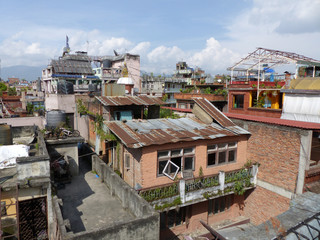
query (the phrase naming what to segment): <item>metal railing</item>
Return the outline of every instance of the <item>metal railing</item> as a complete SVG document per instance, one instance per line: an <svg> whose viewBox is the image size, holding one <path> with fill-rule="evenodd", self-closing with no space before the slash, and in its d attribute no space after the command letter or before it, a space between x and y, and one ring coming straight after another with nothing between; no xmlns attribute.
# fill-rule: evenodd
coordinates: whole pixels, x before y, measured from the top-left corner
<svg viewBox="0 0 320 240"><path fill-rule="evenodd" d="M251 178L253 177L253 169L252 167L246 168L228 172L224 173L224 182L220 183L221 179L219 181L220 174L211 175L209 176L199 177L184 181L186 182L181 184L185 184L185 193L218 186L222 184L225 188L227 186L224 184L233 183L239 181L246 181L250 185ZM174 182L174 183L140 190L139 195L149 202L174 196L182 194L180 192L179 184L182 182Z"/></svg>
<svg viewBox="0 0 320 240"><path fill-rule="evenodd" d="M186 193L189 192L193 191L210 187L218 186L219 184L219 174L208 177L198 178L197 178L187 181L185 185Z"/></svg>

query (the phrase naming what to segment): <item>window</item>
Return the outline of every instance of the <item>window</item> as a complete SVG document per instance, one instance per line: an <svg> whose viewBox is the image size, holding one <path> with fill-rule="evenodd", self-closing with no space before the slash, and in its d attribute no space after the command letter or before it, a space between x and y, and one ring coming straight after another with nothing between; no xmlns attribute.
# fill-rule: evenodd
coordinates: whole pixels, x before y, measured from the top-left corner
<svg viewBox="0 0 320 240"><path fill-rule="evenodd" d="M167 212L162 212L160 215L160 227L161 229L170 228L184 224L186 221L186 208L188 207L181 207L178 212L174 209Z"/></svg>
<svg viewBox="0 0 320 240"><path fill-rule="evenodd" d="M229 209L233 205L234 201L234 195L229 195L225 196L209 200L208 203L208 214L211 215L217 214L225 211Z"/></svg>
<svg viewBox="0 0 320 240"><path fill-rule="evenodd" d="M231 143L223 143L211 145L207 146L207 166L212 166L222 164L235 162L236 160L236 155L237 145L236 141Z"/></svg>
<svg viewBox="0 0 320 240"><path fill-rule="evenodd" d="M125 156L125 167L126 169L130 169L130 155L126 153Z"/></svg>
<svg viewBox="0 0 320 240"><path fill-rule="evenodd" d="M243 108L244 100L244 95L233 95L233 108Z"/></svg>
<svg viewBox="0 0 320 240"><path fill-rule="evenodd" d="M162 151L158 151L158 176L162 176L163 175L163 171L169 160L174 164L168 164L167 168L166 169L166 173L171 174L175 173L177 169L176 166L180 167L178 168L180 173L181 169L186 170L194 170L194 149L193 147L191 148L178 149Z"/></svg>

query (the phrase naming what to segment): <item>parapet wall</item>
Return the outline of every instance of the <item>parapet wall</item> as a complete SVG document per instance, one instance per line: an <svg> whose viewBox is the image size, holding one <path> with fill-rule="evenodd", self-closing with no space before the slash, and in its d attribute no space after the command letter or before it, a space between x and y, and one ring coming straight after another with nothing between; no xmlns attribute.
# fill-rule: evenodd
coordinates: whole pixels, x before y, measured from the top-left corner
<svg viewBox="0 0 320 240"><path fill-rule="evenodd" d="M159 240L160 221L160 217L158 213L154 211L152 207L132 189L97 156L93 154L92 159L92 170L97 172L99 179L106 184L113 196L119 199L121 205L137 217L133 220L120 222L115 220L113 224L110 224L100 228L89 231L81 232L74 234L71 232L66 232L66 220L63 220L60 208L58 204L58 199L53 199L55 215L54 223L51 227L51 236L53 236L57 239L80 240L94 240L99 239L103 240L116 239L122 240L130 239L153 240Z"/></svg>

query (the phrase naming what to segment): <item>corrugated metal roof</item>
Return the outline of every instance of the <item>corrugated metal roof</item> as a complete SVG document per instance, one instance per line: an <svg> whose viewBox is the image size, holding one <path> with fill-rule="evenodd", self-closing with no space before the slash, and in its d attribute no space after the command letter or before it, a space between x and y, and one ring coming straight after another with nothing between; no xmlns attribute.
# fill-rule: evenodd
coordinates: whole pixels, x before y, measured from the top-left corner
<svg viewBox="0 0 320 240"><path fill-rule="evenodd" d="M97 99L105 106L117 106L136 105L146 106L153 105L161 105L165 103L158 97L140 96L96 96Z"/></svg>
<svg viewBox="0 0 320 240"><path fill-rule="evenodd" d="M302 90L320 90L320 77L308 77L304 78L293 79L290 81L290 85L289 89Z"/></svg>
<svg viewBox="0 0 320 240"><path fill-rule="evenodd" d="M235 124L229 119L212 104L206 99L204 98L193 98L193 99L198 106L200 107L216 121L222 126L224 127L235 126Z"/></svg>
<svg viewBox="0 0 320 240"><path fill-rule="evenodd" d="M265 123L281 125L286 126L299 128L304 129L316 130L320 129L320 123L306 122L290 120L281 119L277 118L264 117L247 115L242 114L226 113L225 114L225 115L231 118L246 120Z"/></svg>
<svg viewBox="0 0 320 240"><path fill-rule="evenodd" d="M246 135L250 133L240 127L234 126L227 128L214 123L208 125L196 119L186 118L182 118L178 119L162 119L140 120L132 120L124 122L122 121L106 121L105 123L110 130L129 148L139 148L144 146L157 145L185 141L192 141L200 139L212 139L225 137L229 136Z"/></svg>

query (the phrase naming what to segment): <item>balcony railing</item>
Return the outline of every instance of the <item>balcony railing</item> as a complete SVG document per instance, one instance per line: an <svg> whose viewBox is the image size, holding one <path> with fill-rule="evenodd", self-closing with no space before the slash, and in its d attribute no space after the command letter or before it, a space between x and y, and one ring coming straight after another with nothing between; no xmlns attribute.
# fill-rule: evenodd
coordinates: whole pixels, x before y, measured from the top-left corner
<svg viewBox="0 0 320 240"><path fill-rule="evenodd" d="M204 198L221 194L233 192L235 191L234 186L236 183L241 185L245 188L255 187L257 179L258 165L253 165L251 168L238 170L229 172L222 172L222 171L218 174L190 179L186 180L182 179L171 184L164 185L156 187L148 188L140 190L139 194L146 200L152 204L152 205L162 203L160 202L165 202L169 199L175 197L180 197L181 202L182 204Z"/></svg>

